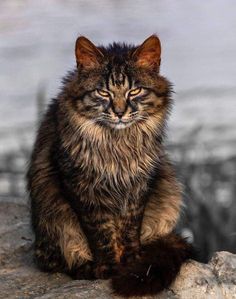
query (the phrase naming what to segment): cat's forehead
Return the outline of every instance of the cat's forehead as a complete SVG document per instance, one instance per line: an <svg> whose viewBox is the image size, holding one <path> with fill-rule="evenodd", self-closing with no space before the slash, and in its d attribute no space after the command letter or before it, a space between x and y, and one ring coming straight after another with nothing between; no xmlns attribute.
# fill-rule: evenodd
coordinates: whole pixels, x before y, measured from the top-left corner
<svg viewBox="0 0 236 299"><path fill-rule="evenodd" d="M135 83L133 76L132 76L123 69L118 69L120 70L115 69L113 70L112 70L108 73L107 74L104 79L103 86L106 89L115 93L124 92L125 92L133 87Z"/></svg>
<svg viewBox="0 0 236 299"><path fill-rule="evenodd" d="M109 75L108 80L107 84L108 83L107 89L111 90L111 91L115 92L119 90L127 90L131 88L132 86L132 78L128 76L128 75L121 71L119 72L111 72Z"/></svg>

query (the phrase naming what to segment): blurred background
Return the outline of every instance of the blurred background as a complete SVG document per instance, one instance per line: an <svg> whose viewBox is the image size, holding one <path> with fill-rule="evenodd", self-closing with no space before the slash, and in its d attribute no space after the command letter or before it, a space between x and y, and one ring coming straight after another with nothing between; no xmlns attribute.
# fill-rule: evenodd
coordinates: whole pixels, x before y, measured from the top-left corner
<svg viewBox="0 0 236 299"><path fill-rule="evenodd" d="M174 163L180 180L183 184L186 207L180 226L182 234L190 238L201 251L202 260L207 260L215 250L228 250L236 253L236 106L236 2L232 0L214 0L204 1L184 0L180 1L162 0L157 1L123 0L76 1L48 0L35 1L25 0L0 0L0 192L0 203L7 203L27 205L27 195L25 189L24 175L38 123L42 114L51 98L56 96L59 90L61 78L75 66L74 51L74 44L78 35L85 35L96 44L107 44L113 41L122 41L138 44L153 33L158 34L162 42L163 51L161 73L174 83L175 95L175 103L169 123L168 138L166 143L171 159Z"/></svg>

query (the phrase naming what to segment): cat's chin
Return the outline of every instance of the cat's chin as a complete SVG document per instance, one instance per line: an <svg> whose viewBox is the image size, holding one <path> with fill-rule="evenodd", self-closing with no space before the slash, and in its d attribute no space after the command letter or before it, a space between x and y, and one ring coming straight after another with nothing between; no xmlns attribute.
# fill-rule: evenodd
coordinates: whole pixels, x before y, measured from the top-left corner
<svg viewBox="0 0 236 299"><path fill-rule="evenodd" d="M132 120L133 121L125 121L127 122L120 121L116 122L108 121L107 122L101 121L103 122L99 121L98 124L100 125L111 128L111 129L120 130L125 129L131 126L136 122Z"/></svg>
<svg viewBox="0 0 236 299"><path fill-rule="evenodd" d="M113 123L114 124L109 124L110 127L114 129L119 130L125 129L129 127L135 123L133 122L128 122L126 123L120 122L115 124Z"/></svg>

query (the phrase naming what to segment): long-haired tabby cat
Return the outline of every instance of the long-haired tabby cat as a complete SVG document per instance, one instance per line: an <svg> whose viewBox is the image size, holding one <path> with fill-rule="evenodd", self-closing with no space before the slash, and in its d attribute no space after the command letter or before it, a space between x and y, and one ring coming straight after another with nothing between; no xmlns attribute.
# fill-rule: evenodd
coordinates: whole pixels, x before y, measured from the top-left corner
<svg viewBox="0 0 236 299"><path fill-rule="evenodd" d="M181 205L181 192L174 173L166 155L162 143L167 116L171 105L171 85L165 78L159 75L161 56L161 45L157 36L152 35L137 47L125 44L115 43L106 47L97 47L85 37L79 37L76 42L75 52L77 64L77 68L65 77L61 91L48 108L39 130L28 173L28 188L30 193L32 212L32 223L35 234L35 258L41 268L48 271L63 271L79 279L112 278L112 286L116 293L125 296L154 294L169 286L178 273L182 263L192 255L191 246L173 232L178 219Z"/></svg>

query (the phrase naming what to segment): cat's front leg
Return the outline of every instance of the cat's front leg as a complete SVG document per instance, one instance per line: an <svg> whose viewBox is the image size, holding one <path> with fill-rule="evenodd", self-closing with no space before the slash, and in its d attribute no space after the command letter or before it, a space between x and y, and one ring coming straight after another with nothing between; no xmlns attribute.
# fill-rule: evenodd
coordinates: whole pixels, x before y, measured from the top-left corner
<svg viewBox="0 0 236 299"><path fill-rule="evenodd" d="M132 262L133 262L139 259L141 254L141 247L140 238L141 226L143 217L144 209L144 203L143 205L137 206L131 206L126 214L121 217L120 224L121 240L123 247L123 251L121 256L120 259L121 264L126 264Z"/></svg>
<svg viewBox="0 0 236 299"><path fill-rule="evenodd" d="M81 224L87 238L89 246L93 256L93 263L92 265L93 269L94 277L98 279L106 279L110 277L115 273L117 264L114 249L115 236L116 227L115 222L112 216L105 211L95 211L91 208L86 208L86 210L80 210L79 216Z"/></svg>

